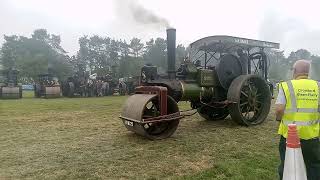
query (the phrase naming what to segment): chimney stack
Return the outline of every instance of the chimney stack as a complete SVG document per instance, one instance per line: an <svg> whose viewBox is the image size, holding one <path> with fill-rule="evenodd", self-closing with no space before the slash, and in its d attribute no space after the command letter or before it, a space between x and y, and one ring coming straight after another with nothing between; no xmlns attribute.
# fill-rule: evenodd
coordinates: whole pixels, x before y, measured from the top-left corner
<svg viewBox="0 0 320 180"><path fill-rule="evenodd" d="M176 60L175 61L176 55L176 29L172 28L168 28L167 31L167 57L168 71L167 69L169 79L175 79L176 72L175 68L175 64Z"/></svg>

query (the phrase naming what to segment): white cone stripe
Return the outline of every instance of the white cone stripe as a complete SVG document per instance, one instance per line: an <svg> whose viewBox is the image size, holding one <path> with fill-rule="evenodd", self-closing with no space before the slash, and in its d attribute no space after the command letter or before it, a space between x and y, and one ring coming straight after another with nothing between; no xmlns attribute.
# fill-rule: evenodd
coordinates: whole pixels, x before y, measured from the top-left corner
<svg viewBox="0 0 320 180"><path fill-rule="evenodd" d="M307 180L306 168L304 162L302 154L301 148L291 148L287 147L286 152L286 154L284 166L283 180Z"/></svg>

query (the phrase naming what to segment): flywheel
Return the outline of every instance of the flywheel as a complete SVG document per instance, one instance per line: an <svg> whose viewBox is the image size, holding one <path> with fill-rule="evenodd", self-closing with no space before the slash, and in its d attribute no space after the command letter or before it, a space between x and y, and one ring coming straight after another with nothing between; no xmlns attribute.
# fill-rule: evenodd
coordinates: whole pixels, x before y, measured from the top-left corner
<svg viewBox="0 0 320 180"><path fill-rule="evenodd" d="M220 84L224 89L228 89L231 83L234 79L242 74L242 66L240 60L235 56L231 54L226 54L221 57L221 58L217 68L216 67L218 77Z"/></svg>

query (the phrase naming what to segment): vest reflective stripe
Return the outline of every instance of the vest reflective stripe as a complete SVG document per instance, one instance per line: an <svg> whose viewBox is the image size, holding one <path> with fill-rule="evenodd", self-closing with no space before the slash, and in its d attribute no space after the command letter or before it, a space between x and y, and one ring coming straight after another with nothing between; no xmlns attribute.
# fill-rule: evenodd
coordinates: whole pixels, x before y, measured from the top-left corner
<svg viewBox="0 0 320 180"><path fill-rule="evenodd" d="M296 99L293 86L291 81L289 81L287 82L289 93L290 91L291 106L291 110L295 112L297 112L297 106Z"/></svg>
<svg viewBox="0 0 320 180"><path fill-rule="evenodd" d="M285 113L297 113L295 112L304 113L315 113L320 111L320 109L318 108L298 108L296 109L287 109L286 108Z"/></svg>
<svg viewBox="0 0 320 180"><path fill-rule="evenodd" d="M299 126L308 126L313 125L319 123L320 123L320 120L314 120L308 121L304 122L306 121L302 121L296 120L298 121L286 121L282 123L287 126L290 124L295 124Z"/></svg>
<svg viewBox="0 0 320 180"><path fill-rule="evenodd" d="M317 84L318 82L318 107L319 111L317 112L320 112L320 83L318 80Z"/></svg>
<svg viewBox="0 0 320 180"><path fill-rule="evenodd" d="M281 82L281 86L284 92L286 99L286 105L284 114L282 120L280 124L278 133L286 138L288 134L288 124L296 124L297 126L298 133L301 139L309 139L319 137L320 117L319 111L320 99L320 83L312 80L304 79L299 80L294 80L282 83Z"/></svg>

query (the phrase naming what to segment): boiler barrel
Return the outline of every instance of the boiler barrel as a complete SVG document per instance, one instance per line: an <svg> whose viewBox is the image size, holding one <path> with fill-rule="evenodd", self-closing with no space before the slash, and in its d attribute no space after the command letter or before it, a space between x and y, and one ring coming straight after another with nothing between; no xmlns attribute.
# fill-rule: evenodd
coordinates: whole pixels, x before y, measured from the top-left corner
<svg viewBox="0 0 320 180"><path fill-rule="evenodd" d="M193 100L198 100L200 97L205 99L212 98L212 97L214 94L214 88L212 87L200 87L198 84L194 83L189 83L181 82L182 92L182 96L180 100L182 101Z"/></svg>

